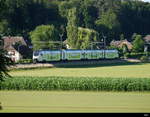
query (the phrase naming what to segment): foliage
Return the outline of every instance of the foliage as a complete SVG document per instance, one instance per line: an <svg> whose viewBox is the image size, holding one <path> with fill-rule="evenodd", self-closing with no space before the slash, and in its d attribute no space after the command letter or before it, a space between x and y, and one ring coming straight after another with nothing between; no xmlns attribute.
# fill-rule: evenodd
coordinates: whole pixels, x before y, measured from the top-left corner
<svg viewBox="0 0 150 117"><path fill-rule="evenodd" d="M143 62L148 62L149 61L149 57L147 56L143 56L139 59Z"/></svg>
<svg viewBox="0 0 150 117"><path fill-rule="evenodd" d="M118 15L119 21L120 22L122 31L128 39L130 39L130 37L131 37L133 33L142 34L140 35L145 35L150 33L148 30L150 26L149 17L150 19L150 3L148 3L140 1L125 1L121 3L121 7L120 7ZM130 41L134 41L132 40L130 40ZM142 28L143 27L145 28Z"/></svg>
<svg viewBox="0 0 150 117"><path fill-rule="evenodd" d="M64 30L63 41L68 39L68 44L70 44L71 48L76 48L75 45L71 45L76 42L77 35L77 31L78 27L88 28L94 30L100 34L101 37L102 33L107 37L106 41L108 45L113 39L120 40L120 35L123 34L129 41L133 41L132 37L133 33L141 34L142 36L146 35L150 33L149 26L150 28L150 3L146 3L141 1L125 0L124 1L120 0L0 0L0 33L2 33L6 36L10 35L12 36L16 35L19 36L23 36L30 41L30 37L29 32L33 31L37 26L42 25L54 25L57 30L60 31L60 26L63 25L65 29L67 25L67 30ZM71 24L74 18L76 18L75 24ZM70 9L77 9L73 11ZM73 41L70 40L72 37Z"/></svg>
<svg viewBox="0 0 150 117"><path fill-rule="evenodd" d="M25 64L33 63L32 59L22 59L20 60L16 63Z"/></svg>
<svg viewBox="0 0 150 117"><path fill-rule="evenodd" d="M5 34L6 29L7 31L8 22L6 20L2 20L1 22L0 20L0 34Z"/></svg>
<svg viewBox="0 0 150 117"><path fill-rule="evenodd" d="M54 26L52 25L42 25L37 27L36 28L36 29L30 33L30 36L32 40L33 45L33 49L35 50L44 49L54 49L54 47L56 44L50 42L53 41L57 41L59 37L58 38L58 33Z"/></svg>
<svg viewBox="0 0 150 117"><path fill-rule="evenodd" d="M127 53L128 52L129 52L128 48L126 44L123 44L122 48L123 50L123 54Z"/></svg>
<svg viewBox="0 0 150 117"><path fill-rule="evenodd" d="M77 49L76 44L78 36L78 32L77 17L77 9L75 8L73 8L69 10L67 18L68 19L67 30L67 43L71 49Z"/></svg>
<svg viewBox="0 0 150 117"><path fill-rule="evenodd" d="M143 52L144 50L144 41L142 40L142 36L140 35L136 35L135 40L133 42L133 50L131 51L136 52Z"/></svg>
<svg viewBox="0 0 150 117"><path fill-rule="evenodd" d="M96 8L93 4L94 4L94 1L90 0L84 0L81 4L81 8L79 9L81 9L80 13L81 11L80 16L81 16L80 21L80 26L91 29L95 29L95 23L94 22L98 16L97 13L98 15L98 10Z"/></svg>
<svg viewBox="0 0 150 117"><path fill-rule="evenodd" d="M0 104L0 110L4 109L3 108L1 105L1 102Z"/></svg>
<svg viewBox="0 0 150 117"><path fill-rule="evenodd" d="M114 79L108 78L90 78L82 77L78 78L68 77L39 77L41 78L35 77L16 77L12 79L7 79L6 81L1 83L1 84L0 90L70 90L89 91L150 91L150 79L148 78L135 78L137 79L131 78L112 78Z"/></svg>
<svg viewBox="0 0 150 117"><path fill-rule="evenodd" d="M114 46L110 45L112 46L108 46L108 49L117 49L119 54L119 57L123 57L124 56L123 49L123 48L118 47Z"/></svg>
<svg viewBox="0 0 150 117"><path fill-rule="evenodd" d="M91 30L86 28L78 28L78 39L76 45L77 49L91 49L91 42L95 42L99 40L99 36L97 32L95 30Z"/></svg>
<svg viewBox="0 0 150 117"><path fill-rule="evenodd" d="M110 39L113 39L115 37L116 33L118 33L120 30L120 24L118 20L117 21L117 16L113 10L111 9L101 15L101 18L96 21L96 24L100 31L101 32L106 35L108 35L108 37L106 41L107 41L107 43L111 41Z"/></svg>
<svg viewBox="0 0 150 117"><path fill-rule="evenodd" d="M139 59L143 56L146 56L146 53L142 52L137 53L133 52L129 53L126 53L126 57L128 58L132 58Z"/></svg>
<svg viewBox="0 0 150 117"><path fill-rule="evenodd" d="M0 44L0 83L2 80L3 82L5 78L10 77L10 75L8 73L9 69L7 68L11 65L13 65L13 62L10 58L6 57L6 53L1 46ZM0 36L0 41L2 41L1 38Z"/></svg>
<svg viewBox="0 0 150 117"><path fill-rule="evenodd" d="M132 40L136 40L135 39L137 35L138 34L134 33L133 34L131 38Z"/></svg>
<svg viewBox="0 0 150 117"><path fill-rule="evenodd" d="M4 2L3 3L0 7L1 11L0 16L0 32L2 32L3 32L4 36L23 36L30 44L31 42L29 32L30 32L36 28L37 26L42 25L53 24L59 30L60 25L65 23L65 21L59 14L57 2L53 1L41 0L0 0ZM1 1L0 3L2 3ZM2 31L1 30L2 28Z"/></svg>
<svg viewBox="0 0 150 117"><path fill-rule="evenodd" d="M103 25L107 27L105 28L109 28L107 29L111 30L119 25L119 22L117 21L117 17L115 13L111 10L109 10L105 13L103 13L99 21L98 19L96 22L97 25Z"/></svg>
<svg viewBox="0 0 150 117"><path fill-rule="evenodd" d="M125 34L121 34L120 36L120 40L125 40L124 35Z"/></svg>

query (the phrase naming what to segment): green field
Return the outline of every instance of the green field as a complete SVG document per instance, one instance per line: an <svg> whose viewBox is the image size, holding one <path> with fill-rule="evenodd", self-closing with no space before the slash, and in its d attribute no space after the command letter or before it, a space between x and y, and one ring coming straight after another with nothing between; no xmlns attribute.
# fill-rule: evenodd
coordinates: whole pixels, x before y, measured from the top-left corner
<svg viewBox="0 0 150 117"><path fill-rule="evenodd" d="M116 65L106 65L88 66L81 66L73 68L72 67L62 68L64 67L56 68L50 68L38 69L20 70L10 71L10 74L13 76L65 76L82 77L105 77L118 78L122 77L139 78L150 78L150 63L132 64L127 64L117 65L117 62Z"/></svg>
<svg viewBox="0 0 150 117"><path fill-rule="evenodd" d="M150 112L150 93L142 92L129 92L125 93L119 92L78 92L69 91L65 92L64 91L59 92L59 91L55 92L51 91L52 92L34 91L0 91L0 100L2 104L3 108L0 112L119 112Z"/></svg>
<svg viewBox="0 0 150 117"><path fill-rule="evenodd" d="M86 91L88 92L82 91L83 92L77 91L21 91L14 91L0 90L0 101L3 108L0 112L139 112L150 113L150 92L110 92L96 91L98 92L90 91ZM115 64L99 65L87 65L61 67L49 68L28 69L26 70L21 69L19 70L12 70L9 72L12 76L20 78L26 77L41 78L41 83L47 83L42 81L43 77L66 77L68 82L69 77L73 78L85 77L92 78L96 77L101 78L113 78L116 82L115 78L123 78L123 80L119 80L124 82L124 78L130 78L128 79L136 78L138 83L141 85L138 86L144 86L140 84L140 80L146 78L150 78L150 63L125 64L119 64ZM22 84L18 82L22 80L22 79L17 81L20 85ZM60 82L62 80L59 78Z"/></svg>

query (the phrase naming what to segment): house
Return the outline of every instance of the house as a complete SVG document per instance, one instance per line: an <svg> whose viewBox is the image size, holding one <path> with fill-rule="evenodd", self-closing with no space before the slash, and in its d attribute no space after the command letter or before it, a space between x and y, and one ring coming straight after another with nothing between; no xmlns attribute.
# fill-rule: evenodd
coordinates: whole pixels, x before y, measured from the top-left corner
<svg viewBox="0 0 150 117"><path fill-rule="evenodd" d="M27 46L26 42L24 41L23 37L13 37L7 36L9 37L2 37L3 41L3 49L7 51L8 53L8 57L10 57L13 61L17 62L18 61L22 58L22 54L21 56L19 49L20 51L20 47L24 45L25 46ZM16 44L20 44L16 47L18 48L15 48Z"/></svg>
<svg viewBox="0 0 150 117"><path fill-rule="evenodd" d="M122 48L124 44L125 45L126 45L129 51L130 50L131 50L133 46L130 42L125 39L126 40L115 41L114 39L110 44L110 45L118 48Z"/></svg>
<svg viewBox="0 0 150 117"><path fill-rule="evenodd" d="M150 35L148 35L143 38L145 42L144 49L145 52L150 50Z"/></svg>

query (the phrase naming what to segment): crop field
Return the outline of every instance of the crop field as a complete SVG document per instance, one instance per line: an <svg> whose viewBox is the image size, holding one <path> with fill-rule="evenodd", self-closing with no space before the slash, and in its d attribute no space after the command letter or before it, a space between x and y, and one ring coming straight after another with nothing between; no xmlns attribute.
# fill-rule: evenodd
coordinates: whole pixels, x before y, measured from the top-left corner
<svg viewBox="0 0 150 117"><path fill-rule="evenodd" d="M0 112L119 112L148 112L146 113L150 112L150 93L144 92L83 92L65 91L57 92L53 91L49 92L49 91L44 92L42 91L0 91L0 99L2 103L1 104L3 108Z"/></svg>
<svg viewBox="0 0 150 117"><path fill-rule="evenodd" d="M150 113L150 63L123 64L119 64L115 64L99 65L89 65L69 66L63 67L65 66L50 68L22 69L12 70L8 73L14 77L9 79L4 82L0 84L0 101L3 109L0 112L141 112Z"/></svg>
<svg viewBox="0 0 150 117"><path fill-rule="evenodd" d="M57 90L58 91L62 90L62 91L66 90L71 91L69 90L78 91L121 91L125 92L130 91L150 91L150 78L127 78L94 78L79 77L75 78L69 77L55 77L51 76L53 77L18 77L10 78L1 83L0 84L0 90L26 90L51 91Z"/></svg>
<svg viewBox="0 0 150 117"><path fill-rule="evenodd" d="M10 71L10 74L13 76L48 76L63 76L83 77L103 77L118 78L122 77L123 78L129 78L127 77L134 78L150 78L150 63L146 63L128 64L116 64L118 63L111 65L103 65L85 66L79 66L64 67L50 68L36 69L20 70L16 70Z"/></svg>

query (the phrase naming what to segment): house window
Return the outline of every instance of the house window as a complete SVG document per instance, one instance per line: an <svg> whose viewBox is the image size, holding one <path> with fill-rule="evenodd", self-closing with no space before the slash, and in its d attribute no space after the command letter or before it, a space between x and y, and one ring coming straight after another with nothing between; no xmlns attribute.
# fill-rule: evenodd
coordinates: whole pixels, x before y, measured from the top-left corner
<svg viewBox="0 0 150 117"><path fill-rule="evenodd" d="M14 55L15 55L15 51L11 51L7 53L11 56Z"/></svg>

